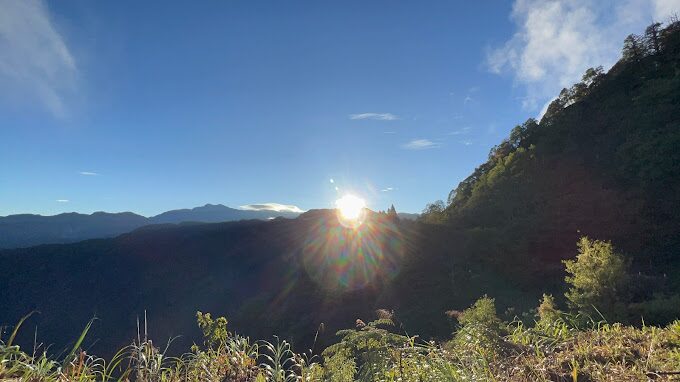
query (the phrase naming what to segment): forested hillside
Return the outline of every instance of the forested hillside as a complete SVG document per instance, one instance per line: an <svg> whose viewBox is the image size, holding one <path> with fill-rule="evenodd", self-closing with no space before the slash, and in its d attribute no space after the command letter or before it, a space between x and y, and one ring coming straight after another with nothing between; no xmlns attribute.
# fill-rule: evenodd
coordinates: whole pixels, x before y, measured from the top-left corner
<svg viewBox="0 0 680 382"><path fill-rule="evenodd" d="M563 91L550 105L540 122L531 118L513 129L510 136L492 149L487 162L482 164L449 194L447 203L439 202L429 205L423 221L443 224L463 231L472 243L469 249L486 262L509 268L529 279L532 272L542 272L560 265L559 260L573 257L575 240L584 235L611 241L633 261L636 269L669 280L674 290L680 287L677 268L680 263L680 126L680 35L677 22L663 29L659 24L652 24L642 36L631 35L625 41L621 60L606 74L601 68L588 69L581 82Z"/></svg>

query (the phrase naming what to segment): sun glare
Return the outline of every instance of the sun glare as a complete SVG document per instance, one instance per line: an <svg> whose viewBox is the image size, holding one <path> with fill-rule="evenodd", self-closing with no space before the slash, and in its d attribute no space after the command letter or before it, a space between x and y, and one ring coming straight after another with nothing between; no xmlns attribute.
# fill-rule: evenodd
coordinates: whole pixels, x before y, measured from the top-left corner
<svg viewBox="0 0 680 382"><path fill-rule="evenodd" d="M337 208L342 218L347 220L354 221L358 220L363 215L363 211L366 206L365 200L354 195L348 194L342 197L335 202Z"/></svg>

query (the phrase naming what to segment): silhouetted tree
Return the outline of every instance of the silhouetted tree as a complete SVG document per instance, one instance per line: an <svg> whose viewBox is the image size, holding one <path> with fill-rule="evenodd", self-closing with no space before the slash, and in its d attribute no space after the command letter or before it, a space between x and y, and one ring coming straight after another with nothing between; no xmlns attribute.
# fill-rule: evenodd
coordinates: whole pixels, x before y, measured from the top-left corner
<svg viewBox="0 0 680 382"><path fill-rule="evenodd" d="M625 61L639 61L644 55L644 44L641 38L634 34L629 34L624 41L622 52L622 56Z"/></svg>
<svg viewBox="0 0 680 382"><path fill-rule="evenodd" d="M597 85L604 75L604 70L602 66L597 66L599 67L587 69L582 78L582 82L586 84L589 88Z"/></svg>
<svg viewBox="0 0 680 382"><path fill-rule="evenodd" d="M489 156L489 161L496 162L501 159L505 157L515 150L509 139L505 139L499 144L493 147L490 151Z"/></svg>
<svg viewBox="0 0 680 382"><path fill-rule="evenodd" d="M661 23L655 22L646 28L644 40L647 47L651 54L657 55L661 53L660 33Z"/></svg>
<svg viewBox="0 0 680 382"><path fill-rule="evenodd" d="M435 201L437 202L427 204L421 215L422 221L429 223L433 223L440 224L446 222L446 216L445 212L446 206L442 200Z"/></svg>
<svg viewBox="0 0 680 382"><path fill-rule="evenodd" d="M388 208L387 212L387 216L392 219L395 220L399 219L398 218L398 215L395 208L393 204Z"/></svg>
<svg viewBox="0 0 680 382"><path fill-rule="evenodd" d="M521 125L518 125L511 131L509 139L511 145L515 148L523 147L527 148L533 143L531 138L536 131L538 127L538 123L534 118L530 118Z"/></svg>

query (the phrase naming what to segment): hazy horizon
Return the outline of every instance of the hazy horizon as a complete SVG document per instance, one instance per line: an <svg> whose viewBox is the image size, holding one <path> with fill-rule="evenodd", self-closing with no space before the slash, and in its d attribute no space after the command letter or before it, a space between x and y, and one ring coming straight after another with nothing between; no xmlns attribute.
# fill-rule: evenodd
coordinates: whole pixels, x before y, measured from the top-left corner
<svg viewBox="0 0 680 382"><path fill-rule="evenodd" d="M89 215L102 212L114 214L125 213L131 213L148 218L153 217L166 212L181 210L189 210L209 206L222 206L243 211L271 211L297 213L301 214L313 210L334 209L338 208L333 206L319 207L313 207L305 210L295 209L296 206L288 205L277 205L274 203L268 203L271 205L261 204L256 204L240 206L233 206L223 203L204 203L206 204L190 207L179 207L150 214L144 214L128 210L112 211L96 210L89 212L65 211L47 215L43 214L23 213L4 215L0 215L0 217L5 217L9 216L27 214L43 216L53 216L61 214L76 213ZM421 214L418 212L402 211L398 210L397 213L414 214ZM377 212L382 210L371 208L367 209Z"/></svg>

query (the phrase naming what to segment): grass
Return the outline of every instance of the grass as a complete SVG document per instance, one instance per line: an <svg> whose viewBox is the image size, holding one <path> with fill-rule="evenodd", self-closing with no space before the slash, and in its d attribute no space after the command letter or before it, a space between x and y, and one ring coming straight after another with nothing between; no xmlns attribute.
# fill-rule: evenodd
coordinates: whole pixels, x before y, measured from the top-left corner
<svg viewBox="0 0 680 382"><path fill-rule="evenodd" d="M6 341L0 340L0 381L58 382L83 381L131 381L158 382L201 381L308 382L399 381L403 382L442 381L663 381L680 380L680 320L665 327L644 326L634 327L587 320L559 312L541 317L530 325L518 320L509 323L488 317L490 305L477 304L462 313L461 325L450 340L441 343L429 342L399 332L398 323L391 312L380 310L376 320L368 323L358 320L355 328L338 332L339 342L316 355L295 353L288 341L274 337L273 341L253 341L228 331L226 318L213 319L209 314L198 313L197 320L204 334L204 344L196 344L181 357L167 357L167 349L171 341L159 348L144 333L108 361L88 354L80 348L92 323L87 325L71 350L64 356L49 356L47 352L36 348L29 354L12 342L25 318L20 321Z"/></svg>

